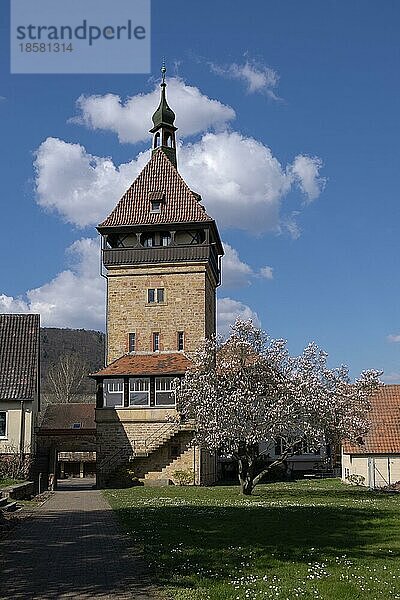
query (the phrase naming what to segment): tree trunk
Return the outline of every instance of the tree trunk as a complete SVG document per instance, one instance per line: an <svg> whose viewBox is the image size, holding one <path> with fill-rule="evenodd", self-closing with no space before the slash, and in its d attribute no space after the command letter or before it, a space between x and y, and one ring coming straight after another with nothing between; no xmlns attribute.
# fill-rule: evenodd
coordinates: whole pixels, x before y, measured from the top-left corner
<svg viewBox="0 0 400 600"><path fill-rule="evenodd" d="M254 477L254 461L246 457L240 457L238 463L239 461L239 480L240 484L241 494L246 495L251 495L253 490L255 486L253 481Z"/></svg>

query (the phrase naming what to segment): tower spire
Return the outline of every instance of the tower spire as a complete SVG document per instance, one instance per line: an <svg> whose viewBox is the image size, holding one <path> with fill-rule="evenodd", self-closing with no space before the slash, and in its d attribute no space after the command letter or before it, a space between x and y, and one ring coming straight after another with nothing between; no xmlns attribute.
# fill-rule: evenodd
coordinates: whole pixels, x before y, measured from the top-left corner
<svg viewBox="0 0 400 600"><path fill-rule="evenodd" d="M175 132L177 129L174 124L175 118L175 114L168 104L166 97L166 84L165 80L166 70L165 61L164 59L161 68L162 80L160 85L161 89L161 94L160 103L157 109L152 116L153 127L150 131L153 135L153 152L160 150L164 152L173 164L177 167Z"/></svg>

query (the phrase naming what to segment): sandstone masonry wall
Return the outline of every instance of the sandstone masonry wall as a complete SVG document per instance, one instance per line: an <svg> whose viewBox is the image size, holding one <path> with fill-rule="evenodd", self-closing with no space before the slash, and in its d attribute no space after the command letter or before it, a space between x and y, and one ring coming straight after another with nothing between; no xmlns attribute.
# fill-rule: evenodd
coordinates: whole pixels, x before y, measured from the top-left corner
<svg viewBox="0 0 400 600"><path fill-rule="evenodd" d="M194 351L198 346L200 341L207 335L211 335L215 329L215 290L209 275L207 264L151 265L110 269L108 273L108 295L107 318L108 323L107 342L108 349L107 364L128 352L128 334L133 331L136 335L136 351L152 351L152 337L154 332L160 332L160 350L177 350L177 332L183 330L185 341L184 351ZM148 288L164 288L164 303L147 303L147 292Z"/></svg>

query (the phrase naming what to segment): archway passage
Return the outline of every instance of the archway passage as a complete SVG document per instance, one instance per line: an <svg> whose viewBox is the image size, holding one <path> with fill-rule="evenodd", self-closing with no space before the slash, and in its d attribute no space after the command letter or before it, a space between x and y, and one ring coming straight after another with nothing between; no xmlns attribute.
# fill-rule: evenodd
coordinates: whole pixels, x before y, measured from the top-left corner
<svg viewBox="0 0 400 600"><path fill-rule="evenodd" d="M39 481L42 489L49 487L53 489L57 487L57 480L71 478L94 478L96 473L96 439L95 404L69 403L71 404L55 404L47 407L40 427L37 433L37 450L34 468L34 477Z"/></svg>

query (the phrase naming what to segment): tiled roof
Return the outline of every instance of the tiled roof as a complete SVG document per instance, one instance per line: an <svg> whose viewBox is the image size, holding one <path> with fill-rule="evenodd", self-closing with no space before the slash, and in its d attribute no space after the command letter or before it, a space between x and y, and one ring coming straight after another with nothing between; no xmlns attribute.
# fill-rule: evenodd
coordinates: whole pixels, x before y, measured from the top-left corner
<svg viewBox="0 0 400 600"><path fill-rule="evenodd" d="M70 430L74 430L74 424L81 424L80 428L75 431L91 429L92 430L96 428L95 421L95 404L75 403L67 403L65 404L52 404L47 406L40 429L41 430L60 430L65 429Z"/></svg>
<svg viewBox="0 0 400 600"><path fill-rule="evenodd" d="M183 353L161 353L148 354L144 355L140 354L127 354L109 364L108 366L93 374L94 377L109 377L123 375L141 376L162 375L178 375L183 374L191 367L192 363Z"/></svg>
<svg viewBox="0 0 400 600"><path fill-rule="evenodd" d="M363 443L359 446L345 442L343 445L344 452L351 454L379 454L396 453L400 454L400 385L384 385L370 399L372 409L369 415L371 426L369 431L363 439Z"/></svg>
<svg viewBox="0 0 400 600"><path fill-rule="evenodd" d="M0 314L0 399L4 400L27 399L33 398L37 390L38 372L39 339L40 325L40 316L36 314Z"/></svg>
<svg viewBox="0 0 400 600"><path fill-rule="evenodd" d="M167 224L186 222L197 222L212 221L199 201L199 196L191 191L169 159L161 149L154 151L151 158L137 178L123 196L109 216L101 223L98 227L108 227L132 225L157 224ZM165 198L161 204L161 211L157 213L151 213L151 197L154 192L163 193Z"/></svg>

